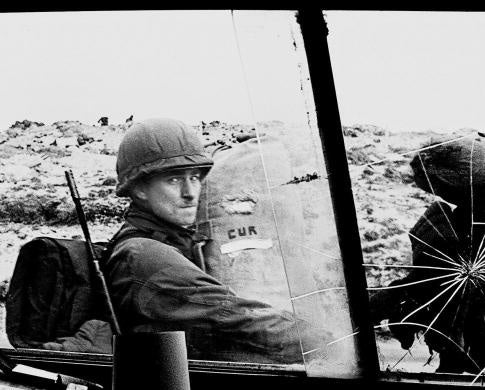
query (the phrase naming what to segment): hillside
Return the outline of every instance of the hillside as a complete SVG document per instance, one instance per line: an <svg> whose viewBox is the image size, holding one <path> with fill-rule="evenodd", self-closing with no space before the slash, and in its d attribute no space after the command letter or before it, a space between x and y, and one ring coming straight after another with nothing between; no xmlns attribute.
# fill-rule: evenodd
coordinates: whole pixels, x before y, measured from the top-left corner
<svg viewBox="0 0 485 390"><path fill-rule="evenodd" d="M81 232L65 180L64 170L73 169L94 240L106 240L118 227L127 204L127 199L115 197L116 174L115 169L116 151L121 138L131 123L105 126L90 126L77 121L60 121L49 125L23 120L0 132L0 232L3 244L0 250L0 281L9 278L20 245L35 236L52 234L60 237L81 238ZM419 149L422 144L440 134L427 132L393 133L373 125L356 125L343 128L365 263L405 264L410 262L410 247L407 233L434 197L415 186L409 163L414 153L409 152ZM203 140L208 151L225 144L237 143L254 136L254 127L241 125L231 125L214 121L195 126ZM369 285L386 284L392 279L403 275L404 271L373 269L368 268ZM259 125L266 131L283 126L279 121ZM463 130L460 134L473 131Z"/></svg>
<svg viewBox="0 0 485 390"><path fill-rule="evenodd" d="M12 269L20 245L35 236L53 234L60 237L81 238L81 232L65 180L64 170L73 169L94 240L106 240L118 227L127 204L127 199L115 197L116 174L115 170L116 152L119 142L131 123L105 126L93 126L74 121L60 121L49 125L23 120L0 132L0 232L3 244L0 250L0 280L7 279ZM365 263L405 264L410 262L410 247L407 233L434 197L415 186L409 163L414 151L431 138L440 134L427 132L395 133L370 125L344 126L344 134ZM196 127L203 140L208 151L226 143L236 143L254 136L254 127L241 125L231 125L215 121L208 124L202 123ZM397 275L403 275L404 271L376 269L368 269L369 285L386 284ZM283 125L279 122L259 124L267 131Z"/></svg>
<svg viewBox="0 0 485 390"><path fill-rule="evenodd" d="M66 183L64 173L66 169L73 169L94 242L108 240L119 226L128 201L114 194L116 182L115 162L118 144L131 123L101 126L93 126L74 121L60 121L49 125L23 120L0 132L0 232L2 244L0 248L0 297L4 297L20 246L32 238L42 235L69 238L83 238ZM371 125L354 125L343 128L365 264L411 264L410 242L407 233L434 198L415 185L409 163L415 151L432 138L441 134L426 132L396 133ZM209 153L221 145L242 142L256 135L253 126L228 124L214 121L208 124L202 122L195 127ZM299 170L294 182L319 178L318 174L308 171L309 167L301 139L285 140L285 145L291 149ZM366 271L369 286L382 286L406 274L405 269L368 267ZM279 134L295 134L279 121L257 124L265 132ZM386 341L382 346L388 355L399 357L399 347ZM304 210L309 215L321 212L325 206L315 203L314 210ZM469 133L474 130L465 129L456 136ZM319 217L315 214L313 223L318 223ZM310 192L307 197L319 196ZM380 337L387 338L385 330Z"/></svg>
<svg viewBox="0 0 485 390"><path fill-rule="evenodd" d="M128 201L115 195L116 175L115 166L117 149L122 136L132 123L104 126L92 126L83 124L77 121L60 121L49 125L25 120L14 123L10 128L0 132L0 232L2 245L0 249L0 280L7 280L12 271L16 256L21 245L36 236L49 235L65 238L81 238L82 234L66 182L64 171L69 168L73 171L82 200L87 219L90 223L91 234L94 241L101 241L109 239L119 226ZM196 128L204 140L205 147L209 151L225 143L239 142L254 136L254 132L250 126L229 125L215 121L209 124L203 123Z"/></svg>

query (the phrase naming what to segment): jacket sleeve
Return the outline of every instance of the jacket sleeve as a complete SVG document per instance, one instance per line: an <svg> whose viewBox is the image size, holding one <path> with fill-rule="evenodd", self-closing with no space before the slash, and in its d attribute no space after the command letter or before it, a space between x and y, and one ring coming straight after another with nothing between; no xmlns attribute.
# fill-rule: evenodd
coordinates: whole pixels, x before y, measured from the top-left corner
<svg viewBox="0 0 485 390"><path fill-rule="evenodd" d="M110 284L114 302L121 318L122 327L132 330L185 330L194 345L210 349L232 349L238 345L243 349L262 352L285 361L298 361L302 360L299 331L314 344L317 335L301 321L297 321L291 313L277 310L262 302L239 297L232 290L201 270L174 248L160 242L143 238L132 238L121 243L115 250L107 265L107 276Z"/></svg>

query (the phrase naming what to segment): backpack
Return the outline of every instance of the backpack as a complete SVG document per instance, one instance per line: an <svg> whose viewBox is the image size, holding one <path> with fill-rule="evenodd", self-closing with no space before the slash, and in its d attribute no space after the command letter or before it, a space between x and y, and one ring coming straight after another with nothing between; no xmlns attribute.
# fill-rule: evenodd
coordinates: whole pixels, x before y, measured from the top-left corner
<svg viewBox="0 0 485 390"><path fill-rule="evenodd" d="M80 240L39 237L30 241L21 247L10 283L6 303L6 330L9 341L14 347L29 348L46 348L44 344L57 341L61 344L71 337L82 328L84 337L92 340L84 345L77 343L76 351L87 352L111 352L110 348L111 340L99 342L96 332L106 334L109 329L107 311L103 305L105 301L99 288L93 277L93 268L88 258L86 243ZM97 243L93 245L98 256L106 256L107 243ZM61 349L51 345L49 349Z"/></svg>
<svg viewBox="0 0 485 390"><path fill-rule="evenodd" d="M75 352L112 353L112 334L109 314L100 281L94 276L94 267L89 258L86 242L82 240L53 238L49 237L37 237L22 246L19 253L9 287L6 304L6 333L11 344L17 348L37 348ZM151 231L123 225L109 242L100 242L92 244L102 267L117 243L129 238L140 237L156 239ZM194 249L199 266L203 269L204 255L199 243Z"/></svg>

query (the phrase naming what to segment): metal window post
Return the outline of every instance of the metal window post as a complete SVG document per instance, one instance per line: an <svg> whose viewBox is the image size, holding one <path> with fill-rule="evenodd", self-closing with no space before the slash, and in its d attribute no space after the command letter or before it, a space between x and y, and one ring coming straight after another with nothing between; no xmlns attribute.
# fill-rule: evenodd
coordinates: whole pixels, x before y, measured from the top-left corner
<svg viewBox="0 0 485 390"><path fill-rule="evenodd" d="M359 365L362 370L362 377L368 379L375 379L379 370L379 366L374 332L370 321L368 296L359 234L349 172L332 70L327 39L328 31L321 8L301 9L297 14L297 20L300 25L307 58L316 111L317 122L323 149L341 253L346 284L351 318L354 329L359 331L356 340L359 358Z"/></svg>

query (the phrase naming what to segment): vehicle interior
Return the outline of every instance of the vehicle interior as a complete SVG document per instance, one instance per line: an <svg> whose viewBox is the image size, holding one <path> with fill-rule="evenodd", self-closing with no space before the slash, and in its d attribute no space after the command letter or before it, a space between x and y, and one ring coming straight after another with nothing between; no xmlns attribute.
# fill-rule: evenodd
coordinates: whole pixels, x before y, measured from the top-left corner
<svg viewBox="0 0 485 390"><path fill-rule="evenodd" d="M116 176L115 165L118 144L134 120L162 115L181 118L195 129L215 163L200 201L197 228L221 243L221 256L202 267L244 298L260 300L305 322L317 336L312 343L301 341L299 361L274 361L236 352L188 360L191 389L222 389L232 385L317 389L323 386L393 388L483 386L485 363L480 344L485 314L481 308L485 244L480 230L485 221L480 209L483 134L474 122L441 126L443 131L425 128L399 131L377 116L372 123L344 123L356 100L345 100L349 90L370 107L377 95L391 92L398 96L407 92L388 87L407 77L410 90L417 95L429 93L428 86L417 82L412 71L432 79L441 73L432 38L447 37L453 17L470 26L465 38L479 47L478 27L485 19L482 12L394 11L325 9L316 7L284 10L155 10L8 12L0 14L0 50L6 53L0 79L5 86L0 94L6 116L0 127L0 208L1 244L0 255L0 351L13 362L83 378L109 389L112 385L113 353L13 346L7 331L6 297L20 247L37 236L83 239L64 175L66 168L74 172L93 242L105 242L119 229L128 200L115 195ZM368 30L391 39L410 36L415 26L433 26L421 38L429 48L404 51L407 40L393 42L393 53L383 53L369 32L368 47L357 49L358 38ZM363 74L365 63L376 57L388 70L409 59L404 52L417 57L409 77L396 70L384 81L385 71ZM466 70L467 61L456 61L455 72L441 75L452 87ZM369 82L365 92L345 78L347 71ZM448 49L474 61L460 42L452 42ZM398 98L390 94L382 111L396 109ZM438 95L451 92L443 88L430 95L429 105L438 104ZM461 94L462 109L480 110ZM463 208L463 236L454 223ZM383 25L364 25L371 12ZM364 31L348 27L360 18ZM465 87L479 90L481 80L477 79ZM406 107L400 106L395 116L406 116ZM430 107L430 116L447 108Z"/></svg>

